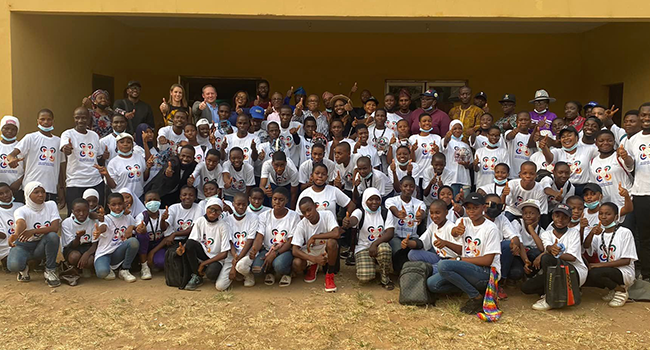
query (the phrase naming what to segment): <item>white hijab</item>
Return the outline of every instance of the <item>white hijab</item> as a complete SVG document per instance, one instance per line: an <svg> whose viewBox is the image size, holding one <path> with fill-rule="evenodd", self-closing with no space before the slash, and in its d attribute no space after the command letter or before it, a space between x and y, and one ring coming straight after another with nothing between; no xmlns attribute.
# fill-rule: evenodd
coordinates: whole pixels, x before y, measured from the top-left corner
<svg viewBox="0 0 650 350"><path fill-rule="evenodd" d="M43 210L45 206L43 202L43 204L37 204L31 200L30 195L38 188L44 188L42 184L37 181L33 181L24 186L24 192L26 204L27 207L36 212L39 212Z"/></svg>
<svg viewBox="0 0 650 350"><path fill-rule="evenodd" d="M121 194L129 194L132 198L132 202L133 202L130 209L131 214L134 218L146 210L146 208L139 198L133 194L133 193L129 188L125 187L119 190L120 195Z"/></svg>
<svg viewBox="0 0 650 350"><path fill-rule="evenodd" d="M382 198L380 193L378 189L372 187L365 190L364 191L362 197L362 207L365 211L364 215L381 215L381 203L376 213L372 213L367 204L368 199L372 197L373 196L377 196L381 199Z"/></svg>

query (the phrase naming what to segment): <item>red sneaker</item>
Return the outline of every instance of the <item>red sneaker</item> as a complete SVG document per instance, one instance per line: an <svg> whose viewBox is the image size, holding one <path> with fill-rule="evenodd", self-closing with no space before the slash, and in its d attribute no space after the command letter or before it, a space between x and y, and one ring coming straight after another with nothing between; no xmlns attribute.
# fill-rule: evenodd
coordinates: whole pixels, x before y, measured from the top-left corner
<svg viewBox="0 0 650 350"><path fill-rule="evenodd" d="M508 297L508 296L504 289L500 286L499 285L498 292L498 298L502 300L506 300Z"/></svg>
<svg viewBox="0 0 650 350"><path fill-rule="evenodd" d="M334 274L332 273L328 273L326 274L325 287L325 291L328 292L336 292L337 290L336 283L335 285L334 278Z"/></svg>
<svg viewBox="0 0 650 350"><path fill-rule="evenodd" d="M318 265L314 264L309 266L305 275L304 281L307 283L311 283L315 282L317 277Z"/></svg>

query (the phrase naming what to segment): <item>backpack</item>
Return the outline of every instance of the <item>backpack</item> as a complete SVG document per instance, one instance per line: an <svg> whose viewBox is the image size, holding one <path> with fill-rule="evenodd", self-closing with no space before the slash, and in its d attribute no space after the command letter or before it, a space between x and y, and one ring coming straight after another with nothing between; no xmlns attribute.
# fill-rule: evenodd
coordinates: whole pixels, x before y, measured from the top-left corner
<svg viewBox="0 0 650 350"><path fill-rule="evenodd" d="M165 280L167 285L173 287L178 287L182 289L188 281L185 280L184 272L183 257L176 254L176 245L173 245L167 249L165 253L164 269L165 275Z"/></svg>
<svg viewBox="0 0 650 350"><path fill-rule="evenodd" d="M577 305L581 303L580 281L576 270L574 266L558 258L557 266L548 266L545 285L546 302L553 308L561 308L565 306Z"/></svg>
<svg viewBox="0 0 650 350"><path fill-rule="evenodd" d="M405 305L415 305L419 306L431 304L431 305L435 305L435 300L429 291L427 285L427 279L433 274L433 266L429 263L418 261L407 261L402 267L399 280L400 286L399 303Z"/></svg>

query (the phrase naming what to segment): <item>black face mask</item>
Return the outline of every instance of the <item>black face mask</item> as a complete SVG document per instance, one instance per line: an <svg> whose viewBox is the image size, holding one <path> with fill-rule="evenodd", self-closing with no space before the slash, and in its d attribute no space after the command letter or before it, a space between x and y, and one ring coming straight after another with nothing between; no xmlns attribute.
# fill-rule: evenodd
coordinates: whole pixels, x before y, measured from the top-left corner
<svg viewBox="0 0 650 350"><path fill-rule="evenodd" d="M497 217L503 212L504 208L504 204L490 203L491 204L487 207L485 212L487 216L493 219Z"/></svg>
<svg viewBox="0 0 650 350"><path fill-rule="evenodd" d="M563 234L567 232L568 228L568 226L560 229L561 228L556 227L555 223L554 225L553 223L553 227L555 231L561 234Z"/></svg>

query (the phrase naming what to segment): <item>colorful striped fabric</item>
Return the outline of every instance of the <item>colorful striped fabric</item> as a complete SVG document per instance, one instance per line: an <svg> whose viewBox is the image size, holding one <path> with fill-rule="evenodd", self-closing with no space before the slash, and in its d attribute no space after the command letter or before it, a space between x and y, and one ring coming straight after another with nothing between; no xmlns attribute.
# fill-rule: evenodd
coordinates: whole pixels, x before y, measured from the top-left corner
<svg viewBox="0 0 650 350"><path fill-rule="evenodd" d="M499 320L501 315L503 311L499 310L497 302L498 278L498 273L494 267L492 267L490 273L490 278L489 282L487 286L483 304L483 312L477 313L477 316L482 320L486 322L494 322Z"/></svg>

